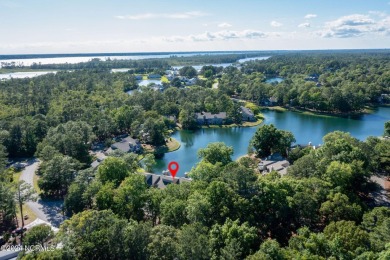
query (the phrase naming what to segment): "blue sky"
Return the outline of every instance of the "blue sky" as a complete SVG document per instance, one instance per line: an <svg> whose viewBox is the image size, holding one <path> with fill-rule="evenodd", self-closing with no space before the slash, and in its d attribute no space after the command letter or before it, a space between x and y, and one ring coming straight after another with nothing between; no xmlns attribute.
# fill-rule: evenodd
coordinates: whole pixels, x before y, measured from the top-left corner
<svg viewBox="0 0 390 260"><path fill-rule="evenodd" d="M145 0L141 1L99 0L0 0L0 54L41 53L125 52L174 51L258 50L325 49L390 48L390 0L310 0L206 0L175 0L155 1Z"/></svg>

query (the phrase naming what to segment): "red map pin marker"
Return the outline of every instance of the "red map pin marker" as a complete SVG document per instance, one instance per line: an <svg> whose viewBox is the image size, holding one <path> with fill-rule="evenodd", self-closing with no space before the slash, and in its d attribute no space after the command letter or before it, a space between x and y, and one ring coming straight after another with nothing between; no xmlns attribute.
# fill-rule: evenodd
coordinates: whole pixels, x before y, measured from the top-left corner
<svg viewBox="0 0 390 260"><path fill-rule="evenodd" d="M168 166L168 170L170 171L172 178L176 178L175 177L179 169L179 164L177 162L173 161L171 162L170 162Z"/></svg>

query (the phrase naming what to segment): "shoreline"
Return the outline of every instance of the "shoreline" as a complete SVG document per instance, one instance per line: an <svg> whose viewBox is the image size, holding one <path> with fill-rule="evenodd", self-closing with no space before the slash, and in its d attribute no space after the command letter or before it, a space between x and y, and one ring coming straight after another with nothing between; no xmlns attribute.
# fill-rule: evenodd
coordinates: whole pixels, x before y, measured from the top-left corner
<svg viewBox="0 0 390 260"><path fill-rule="evenodd" d="M383 104L379 105L375 105L365 106L363 110L358 112L358 111L354 112L344 113L337 113L327 112L315 111L301 108L291 107L278 106L270 107L262 107L261 110L267 110L279 112L284 112L289 111L307 115L323 117L330 117L345 118L356 117L369 114L374 113L374 110L380 107L390 107L390 104Z"/></svg>
<svg viewBox="0 0 390 260"><path fill-rule="evenodd" d="M254 122L244 122L244 123L240 125L236 124L220 125L202 125L199 129L219 128L226 128L243 127L252 127L260 125L264 122L265 118L261 118Z"/></svg>

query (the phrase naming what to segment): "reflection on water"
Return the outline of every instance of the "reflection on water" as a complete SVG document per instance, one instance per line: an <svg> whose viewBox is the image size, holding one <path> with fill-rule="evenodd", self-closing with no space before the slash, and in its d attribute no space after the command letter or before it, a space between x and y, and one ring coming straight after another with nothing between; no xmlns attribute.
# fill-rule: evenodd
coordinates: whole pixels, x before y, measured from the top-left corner
<svg viewBox="0 0 390 260"><path fill-rule="evenodd" d="M355 137L361 140L365 140L369 136L379 136L383 134L384 127L384 123L390 119L390 107L382 107L375 110L373 114L368 114L347 118L308 115L289 111L284 112L268 111L263 112L266 124L273 124L280 129L291 131L299 144L306 144L311 141L314 145L322 144L322 137L328 133L337 130L349 132ZM201 129L197 131L178 131L171 135L182 143L180 149L174 152L165 154L163 158L157 161L155 172L159 173L167 168L169 161L176 161L181 165L177 176L184 176L184 173L190 171L193 166L198 162L197 151L201 148L205 148L209 142L223 142L234 148L234 152L233 159L237 159L238 157L247 153L249 142L258 127L251 127L247 128L241 127L233 128L215 128Z"/></svg>

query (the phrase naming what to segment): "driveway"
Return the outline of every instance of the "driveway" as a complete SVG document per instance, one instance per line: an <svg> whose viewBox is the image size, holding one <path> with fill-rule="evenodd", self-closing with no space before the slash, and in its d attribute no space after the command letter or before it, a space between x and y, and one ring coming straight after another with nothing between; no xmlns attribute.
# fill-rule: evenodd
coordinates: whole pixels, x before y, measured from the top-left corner
<svg viewBox="0 0 390 260"><path fill-rule="evenodd" d="M390 207L390 183L385 176L375 176L375 175L371 177L371 180L375 182L380 186L378 191L373 194L375 201L376 206L383 206Z"/></svg>
<svg viewBox="0 0 390 260"><path fill-rule="evenodd" d="M37 217L52 224L55 227L59 227L62 222L67 218L63 214L62 210L63 204L63 200L54 200L56 201L48 200L43 200L39 198L36 202L33 201L27 202L27 204ZM28 183L33 187L33 177L39 166L39 161L35 159L28 160L28 166L23 170L19 180L23 180Z"/></svg>

